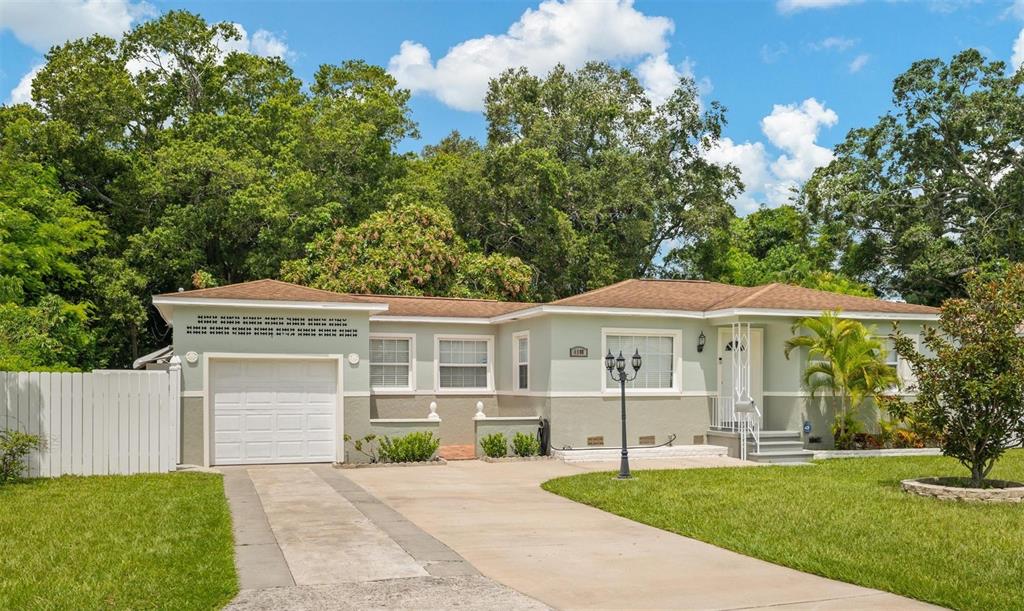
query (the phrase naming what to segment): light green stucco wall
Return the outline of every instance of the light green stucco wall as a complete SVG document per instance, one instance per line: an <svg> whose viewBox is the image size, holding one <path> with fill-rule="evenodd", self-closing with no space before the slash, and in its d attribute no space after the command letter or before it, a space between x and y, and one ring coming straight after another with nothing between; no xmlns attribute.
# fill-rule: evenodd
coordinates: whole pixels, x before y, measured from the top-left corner
<svg viewBox="0 0 1024 611"><path fill-rule="evenodd" d="M416 354L415 371L416 392L433 392L435 388L434 354L435 350L435 335L468 335L496 337L498 330L494 325L417 323L387 322L373 322L369 334L394 334L413 335L415 339L415 350ZM495 375L500 371L501 363L500 355L495 340ZM503 362L508 363L507 359Z"/></svg>
<svg viewBox="0 0 1024 611"><path fill-rule="evenodd" d="M629 397L627 403L627 444L637 445L641 436L654 436L656 445L666 442L670 434L676 434L675 445L685 445L694 443L694 438L705 434L709 426L710 399L701 397L662 398L658 397ZM552 436L551 442L553 449L565 446L586 447L588 437L603 436L605 447L619 447L621 443L621 413L619 397L581 397L577 398L552 398L550 407Z"/></svg>
<svg viewBox="0 0 1024 611"><path fill-rule="evenodd" d="M304 310L177 306L174 313L173 342L175 354L182 358L183 391L203 391L203 355L209 353L274 354L294 355L299 354L319 355L334 354L347 355L351 353L359 354L362 359L358 365L351 365L346 360L343 370L343 384L346 392L369 391L369 368L367 363L369 322L367 312L312 311ZM305 317L318 316L343 317L356 333L356 337L282 337L215 335L190 335L187 331L188 326L196 323L199 314L208 315L238 315L257 314L263 316ZM200 359L195 363L185 362L185 354L190 351L198 352Z"/></svg>
<svg viewBox="0 0 1024 611"><path fill-rule="evenodd" d="M602 329L621 329L678 331L682 334L680 350L682 365L680 387L683 392L704 391L714 389L717 379L715 327L707 321L691 319L629 316L579 315L558 314L549 317L551 328L550 348L551 368L551 390L558 393L573 392L593 393L602 391L605 372L603 368L604 348L602 342ZM588 358L569 358L569 348L577 345L587 347ZM707 339L707 346L701 354L697 352L697 337L703 331Z"/></svg>

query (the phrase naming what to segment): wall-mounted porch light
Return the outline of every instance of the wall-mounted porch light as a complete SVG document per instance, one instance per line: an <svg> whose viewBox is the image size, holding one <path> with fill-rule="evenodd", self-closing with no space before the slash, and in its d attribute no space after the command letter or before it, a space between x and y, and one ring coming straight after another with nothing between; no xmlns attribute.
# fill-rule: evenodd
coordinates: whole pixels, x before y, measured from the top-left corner
<svg viewBox="0 0 1024 611"><path fill-rule="evenodd" d="M706 337L703 331L701 331L697 339L697 352L699 353L703 352L703 350L706 344Z"/></svg>

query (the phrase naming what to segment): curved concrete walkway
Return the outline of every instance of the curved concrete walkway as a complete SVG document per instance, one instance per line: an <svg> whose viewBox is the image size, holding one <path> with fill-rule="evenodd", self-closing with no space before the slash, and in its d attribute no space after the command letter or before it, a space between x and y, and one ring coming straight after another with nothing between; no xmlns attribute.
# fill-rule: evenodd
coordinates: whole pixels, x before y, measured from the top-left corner
<svg viewBox="0 0 1024 611"><path fill-rule="evenodd" d="M345 475L469 561L482 574L552 606L563 609L655 608L690 609L902 609L929 608L923 603L785 568L628 520L542 491L539 485L550 478L593 470L616 470L617 464L573 464L549 460L513 463L453 462L444 467L366 469L345 471ZM635 461L634 468L683 468L745 464L728 458L696 458L667 461Z"/></svg>

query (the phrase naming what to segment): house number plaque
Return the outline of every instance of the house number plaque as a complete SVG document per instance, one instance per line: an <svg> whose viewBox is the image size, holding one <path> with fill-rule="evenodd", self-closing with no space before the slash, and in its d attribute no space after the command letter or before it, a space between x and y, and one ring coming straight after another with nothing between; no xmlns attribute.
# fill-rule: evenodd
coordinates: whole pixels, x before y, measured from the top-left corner
<svg viewBox="0 0 1024 611"><path fill-rule="evenodd" d="M574 346L569 349L569 358L588 358L588 348L583 346Z"/></svg>

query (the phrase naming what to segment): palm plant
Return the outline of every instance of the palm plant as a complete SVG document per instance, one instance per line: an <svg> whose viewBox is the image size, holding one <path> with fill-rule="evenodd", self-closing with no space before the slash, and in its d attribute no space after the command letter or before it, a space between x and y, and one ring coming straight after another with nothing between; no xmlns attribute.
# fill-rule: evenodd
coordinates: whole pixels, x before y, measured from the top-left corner
<svg viewBox="0 0 1024 611"><path fill-rule="evenodd" d="M859 407L866 398L875 398L899 384L897 374L886 362L885 347L861 322L840 318L838 311L828 311L819 316L801 319L792 326L794 336L785 342L785 355L788 360L792 351L799 348L806 348L808 362L801 381L813 398L818 392L829 391L840 400L834 431L837 446L843 448L852 445L855 421L850 414L852 409Z"/></svg>

